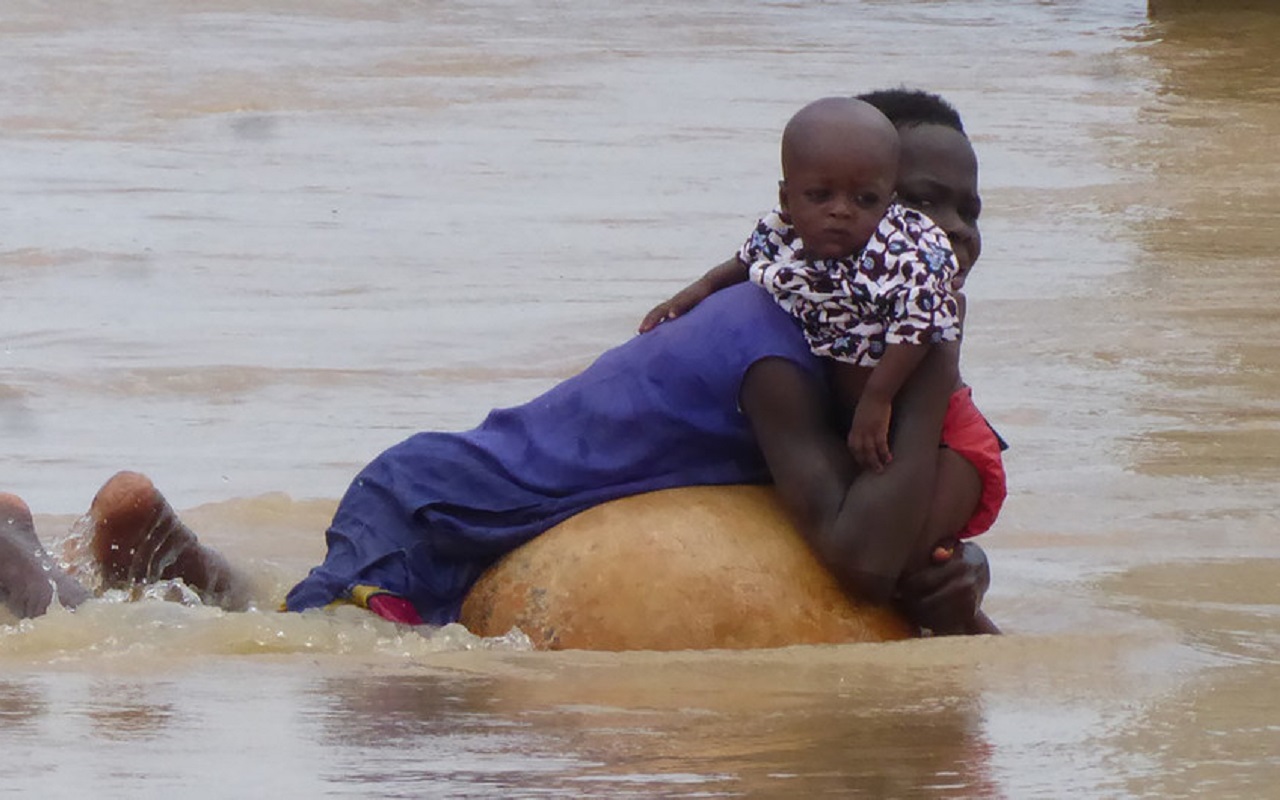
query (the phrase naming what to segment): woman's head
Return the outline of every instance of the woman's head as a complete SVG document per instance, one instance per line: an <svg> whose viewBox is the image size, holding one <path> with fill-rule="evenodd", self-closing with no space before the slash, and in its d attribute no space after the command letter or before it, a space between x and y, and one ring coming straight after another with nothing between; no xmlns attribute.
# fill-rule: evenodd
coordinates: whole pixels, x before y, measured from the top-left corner
<svg viewBox="0 0 1280 800"><path fill-rule="evenodd" d="M879 109L899 131L900 159L896 190L900 202L926 214L948 234L960 266L958 281L960 286L980 254L981 242L978 226L981 204L977 183L978 169L976 156L964 130L960 114L937 94L905 89L891 89L862 94L857 97Z"/></svg>
<svg viewBox="0 0 1280 800"><path fill-rule="evenodd" d="M938 125L950 128L961 134L965 133L961 117L954 107L937 94L903 88L882 90L859 94L857 98L874 106L900 130L921 125Z"/></svg>

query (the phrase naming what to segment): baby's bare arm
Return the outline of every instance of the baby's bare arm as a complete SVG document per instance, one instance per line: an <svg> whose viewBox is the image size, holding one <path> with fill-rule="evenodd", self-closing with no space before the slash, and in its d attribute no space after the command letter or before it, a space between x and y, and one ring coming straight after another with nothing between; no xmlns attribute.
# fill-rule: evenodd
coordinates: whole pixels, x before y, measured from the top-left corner
<svg viewBox="0 0 1280 800"><path fill-rule="evenodd" d="M919 364L928 350L928 345L898 344L889 344L868 378L858 401L848 439L849 447L860 466L875 472L881 472L892 460L888 439L892 405L901 387Z"/></svg>
<svg viewBox="0 0 1280 800"><path fill-rule="evenodd" d="M734 256L711 269L696 281L669 299L659 304L646 314L639 327L639 333L645 333L663 322L673 319L686 313L707 297L717 291L747 280L747 267Z"/></svg>

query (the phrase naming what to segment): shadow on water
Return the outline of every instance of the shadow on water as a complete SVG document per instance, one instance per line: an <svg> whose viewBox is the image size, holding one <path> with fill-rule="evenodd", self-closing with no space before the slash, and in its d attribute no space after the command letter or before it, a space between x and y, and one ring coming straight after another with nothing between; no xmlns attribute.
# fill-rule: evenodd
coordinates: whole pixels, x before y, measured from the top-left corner
<svg viewBox="0 0 1280 800"><path fill-rule="evenodd" d="M1224 476L1249 482L1280 479L1280 412L1273 399L1280 393L1280 319L1274 312L1274 298L1280 295L1280 276L1274 261L1280 250L1280 163L1274 158L1274 143L1280 136L1280 57L1274 44L1280 37L1280 13L1263 13L1256 4L1239 3L1211 13L1155 14L1138 45L1159 85L1142 109L1140 127L1128 150L1150 175L1149 195L1160 203L1135 226L1144 253L1134 273L1147 324L1136 332L1134 346L1146 359L1141 368L1156 388L1147 411L1165 417L1169 422L1136 447L1139 469L1161 475Z"/></svg>
<svg viewBox="0 0 1280 800"><path fill-rule="evenodd" d="M585 796L732 795L763 793L778 795L912 796L943 788L973 796L989 795L994 788L979 696L945 676L937 681L932 697L921 697L916 681L896 679L882 668L834 664L798 666L793 659L718 658L709 654L585 658L580 655L514 660L468 678L433 675L372 675L356 684L342 677L316 683L318 737L341 759L327 770L330 779L344 784L384 786L410 784L516 792L538 790Z"/></svg>
<svg viewBox="0 0 1280 800"><path fill-rule="evenodd" d="M1260 797L1259 788L1274 783L1280 742L1274 687L1280 682L1280 636L1274 622L1280 615L1280 559L1260 559L1245 561L1212 560L1193 564L1162 564L1138 568L1111 578L1102 586L1117 604L1173 626L1186 643L1210 657L1215 664L1178 690L1158 699L1116 737L1121 751L1148 753L1153 767L1141 779L1130 782L1134 793L1177 797L1192 787L1219 797Z"/></svg>
<svg viewBox="0 0 1280 800"><path fill-rule="evenodd" d="M1163 481L1169 502L1149 517L1165 534L1146 541L1151 549L1184 561L1135 567L1102 581L1098 587L1114 605L1170 626L1180 640L1212 660L1213 666L1154 703L1116 738L1118 749L1150 755L1150 773L1129 785L1134 793L1180 795L1192 788L1219 796L1255 796L1275 779L1280 742L1274 687L1280 679L1280 643L1275 624L1280 615L1280 560L1276 554L1274 484L1280 477L1280 406L1280 322L1273 308L1280 289L1275 253L1280 252L1280 168L1273 151L1280 134L1280 9L1270 2L1151 2L1151 22L1135 40L1136 52L1156 84L1141 106L1138 130L1118 154L1144 172L1149 209L1134 225L1142 257L1127 278L1127 298L1135 320L1127 346L1147 385L1139 412L1158 422L1130 443L1134 470Z"/></svg>
<svg viewBox="0 0 1280 800"><path fill-rule="evenodd" d="M1275 10L1274 0L1148 0L1148 13L1151 19L1161 21L1206 17L1225 11L1256 11L1263 12Z"/></svg>

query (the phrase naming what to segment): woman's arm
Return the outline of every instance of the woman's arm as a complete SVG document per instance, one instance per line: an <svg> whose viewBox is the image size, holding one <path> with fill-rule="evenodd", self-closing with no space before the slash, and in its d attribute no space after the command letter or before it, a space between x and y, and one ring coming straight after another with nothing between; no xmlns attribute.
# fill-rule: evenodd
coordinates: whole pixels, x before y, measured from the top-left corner
<svg viewBox="0 0 1280 800"><path fill-rule="evenodd" d="M874 603L889 603L908 568L926 566L936 539L930 540L926 525L933 493L942 421L952 389L958 380L958 347L934 346L906 382L895 403L895 458L881 473L859 472L844 442L833 432L824 388L784 359L766 359L753 366L744 379L740 397L782 499L798 520L799 527L819 557L846 589Z"/></svg>
<svg viewBox="0 0 1280 800"><path fill-rule="evenodd" d="M735 256L715 266L696 281L669 299L659 304L647 313L639 327L638 333L646 333L661 323L678 317L686 313L707 297L717 291L747 280L747 267Z"/></svg>

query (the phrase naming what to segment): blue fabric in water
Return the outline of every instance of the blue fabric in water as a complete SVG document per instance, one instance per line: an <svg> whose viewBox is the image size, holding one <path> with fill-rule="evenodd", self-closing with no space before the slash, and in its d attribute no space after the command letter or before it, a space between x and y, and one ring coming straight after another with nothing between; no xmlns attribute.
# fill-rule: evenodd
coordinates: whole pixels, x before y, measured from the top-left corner
<svg viewBox="0 0 1280 800"><path fill-rule="evenodd" d="M495 410L476 429L459 433L424 432L386 450L356 477L340 504L327 535L326 560L290 591L285 604L290 611L319 607L346 596L353 584L371 584L410 600L429 624L456 622L464 596L483 571L499 557L573 515L608 500L678 486L769 482L769 473L737 401L743 377L756 361L774 356L790 360L818 381L823 371L795 322L760 287L745 283L714 294L688 314L606 352L587 369L522 406Z"/></svg>

